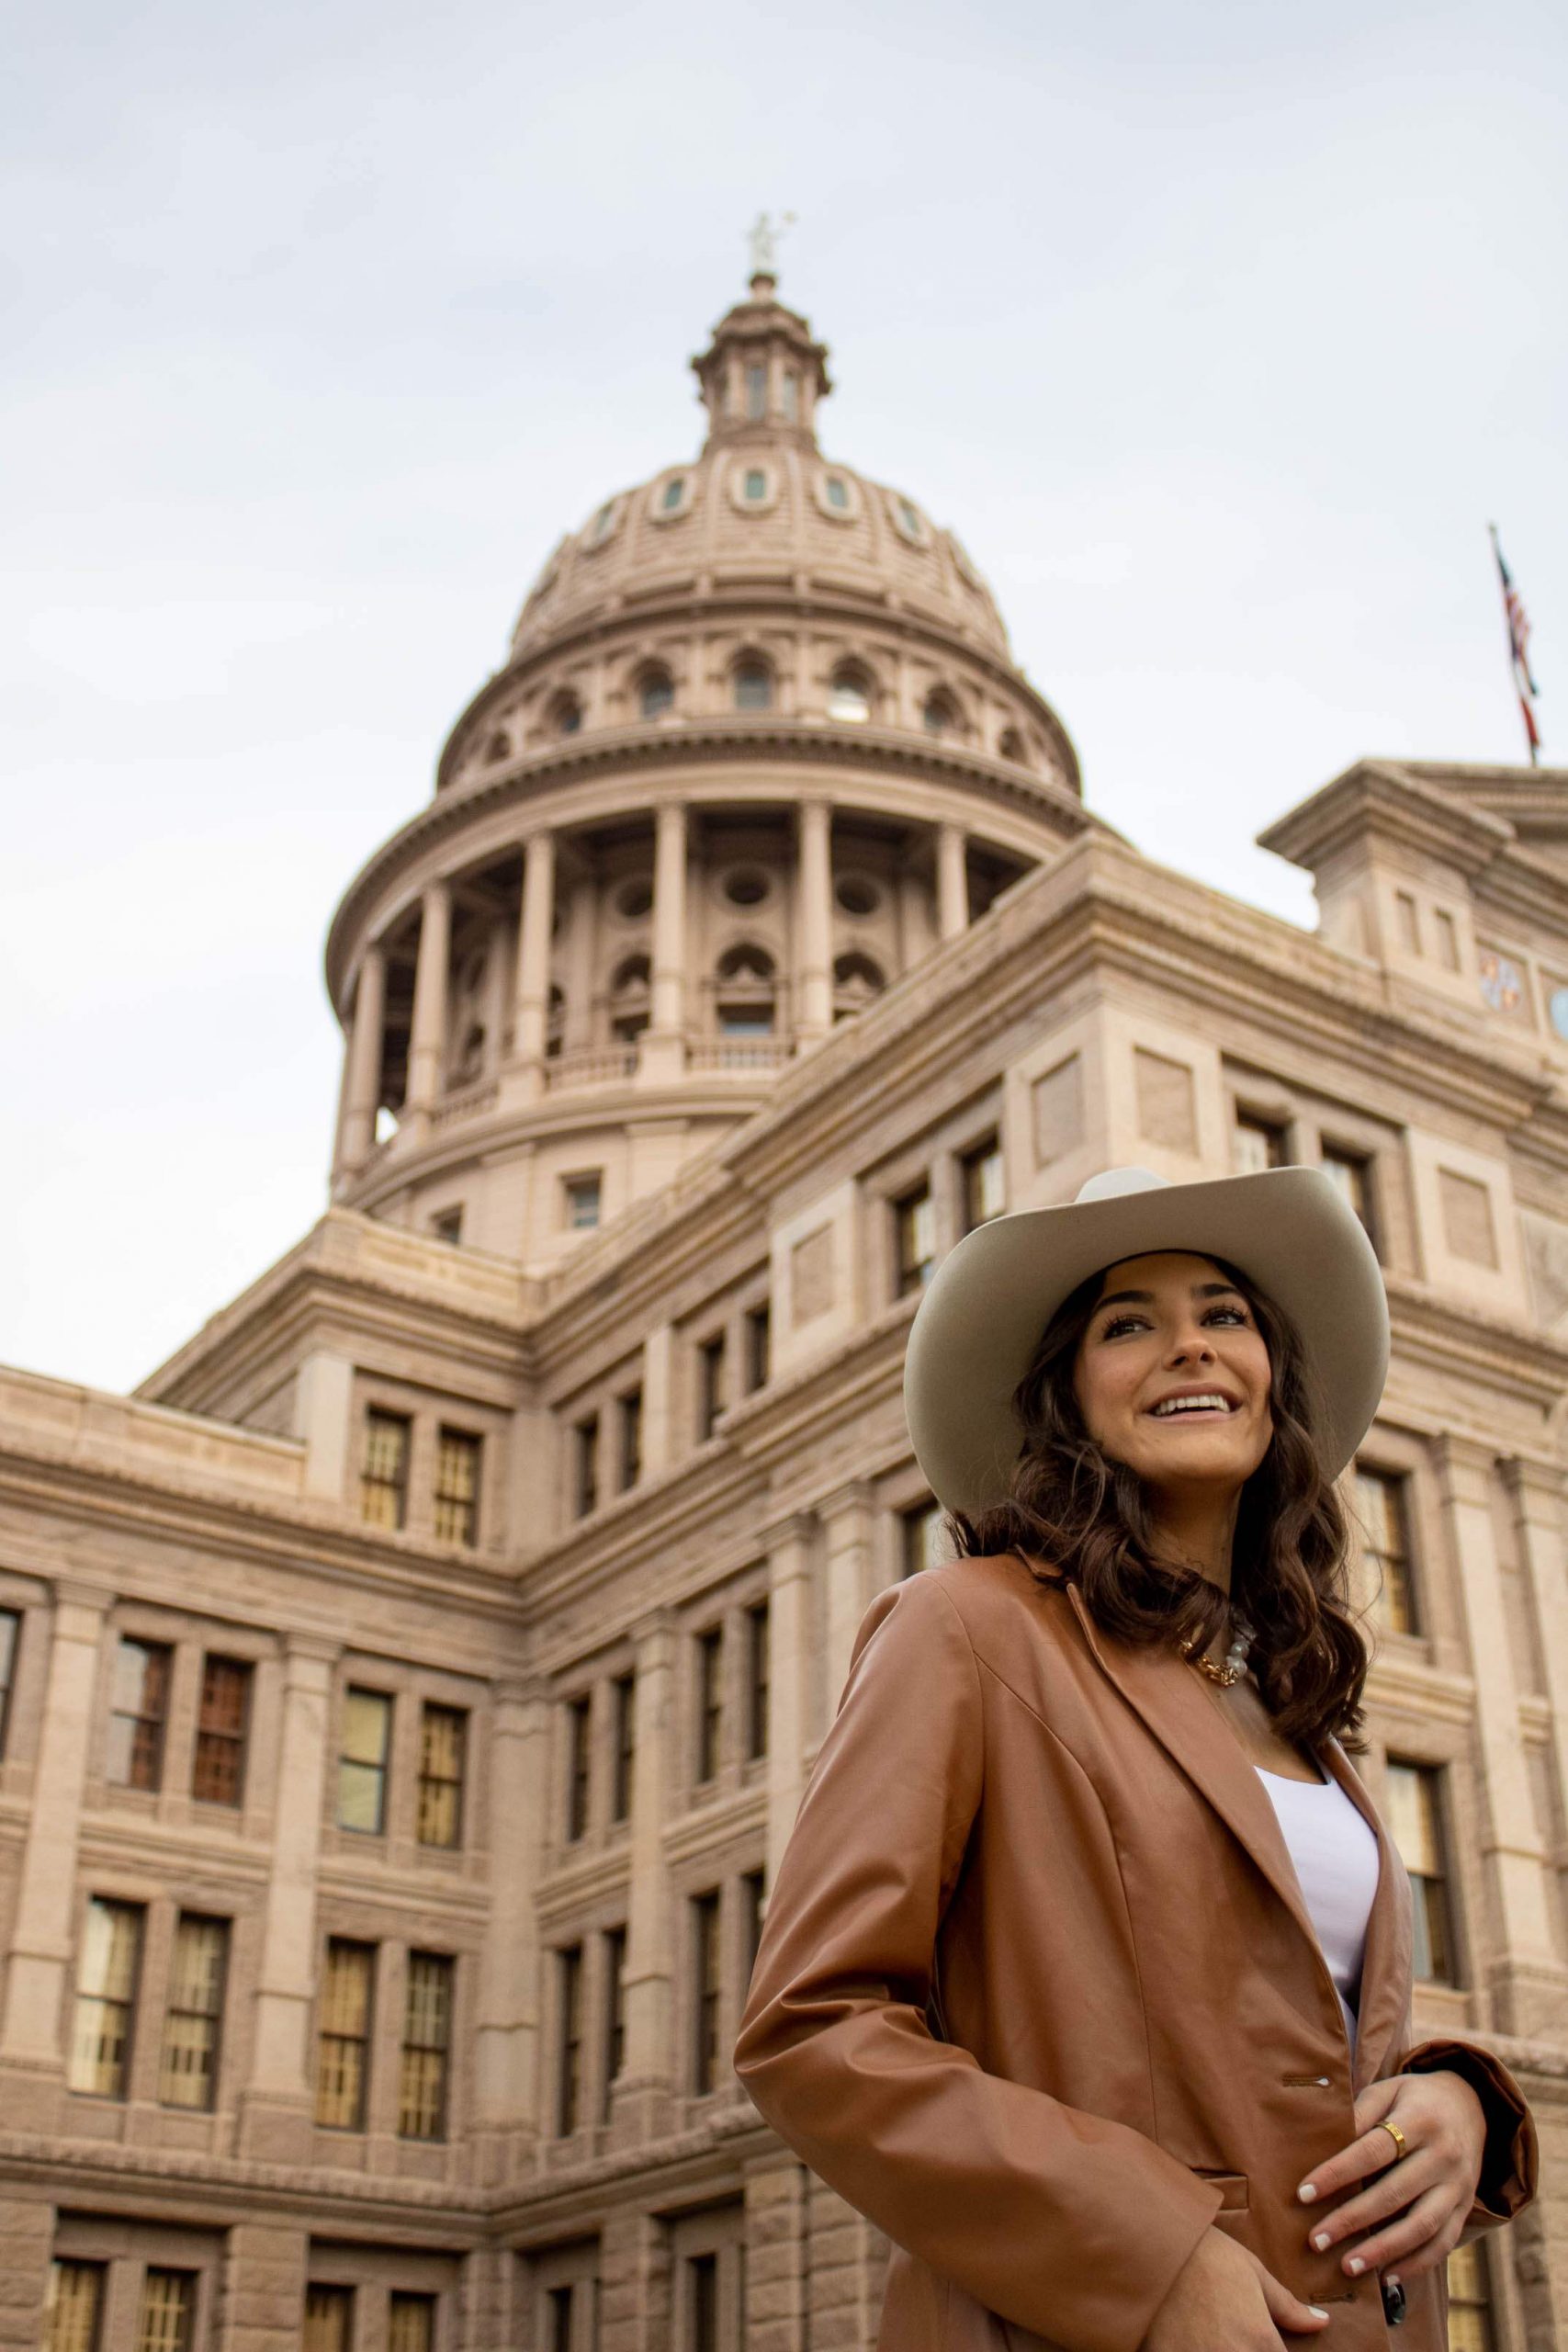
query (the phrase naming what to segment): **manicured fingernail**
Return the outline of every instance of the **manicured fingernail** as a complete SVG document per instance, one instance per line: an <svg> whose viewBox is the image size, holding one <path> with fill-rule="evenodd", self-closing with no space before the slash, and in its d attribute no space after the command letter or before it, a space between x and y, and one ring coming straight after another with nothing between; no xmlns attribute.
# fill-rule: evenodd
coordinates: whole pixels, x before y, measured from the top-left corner
<svg viewBox="0 0 1568 2352"><path fill-rule="evenodd" d="M1326 2231L1321 2231L1313 2239L1314 2247L1320 2251L1325 2250L1331 2245L1331 2234Z"/></svg>
<svg viewBox="0 0 1568 2352"><path fill-rule="evenodd" d="M1297 2193L1299 2200L1304 2203L1314 2201L1317 2194L1315 2187L1310 2180L1300 2185Z"/></svg>
<svg viewBox="0 0 1568 2352"><path fill-rule="evenodd" d="M1358 2256L1354 2256L1349 2259L1346 2267L1349 2274L1353 2276L1359 2276L1366 2267L1363 2258Z"/></svg>
<svg viewBox="0 0 1568 2352"><path fill-rule="evenodd" d="M1331 2314L1324 2308L1309 2304L1308 2308L1314 2317L1319 2319L1327 2320Z"/></svg>

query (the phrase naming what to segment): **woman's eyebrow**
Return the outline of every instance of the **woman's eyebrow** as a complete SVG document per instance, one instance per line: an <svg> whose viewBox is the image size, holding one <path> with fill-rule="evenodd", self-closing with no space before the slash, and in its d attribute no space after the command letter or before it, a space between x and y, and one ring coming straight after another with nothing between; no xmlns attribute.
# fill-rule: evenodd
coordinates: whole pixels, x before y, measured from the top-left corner
<svg viewBox="0 0 1568 2352"><path fill-rule="evenodd" d="M1125 1304L1154 1305L1156 1295L1149 1291L1126 1290L1107 1295L1096 1302L1095 1313L1115 1305ZM1220 1296L1246 1297L1236 1284L1223 1281L1194 1284L1191 1294L1192 1297L1205 1299Z"/></svg>

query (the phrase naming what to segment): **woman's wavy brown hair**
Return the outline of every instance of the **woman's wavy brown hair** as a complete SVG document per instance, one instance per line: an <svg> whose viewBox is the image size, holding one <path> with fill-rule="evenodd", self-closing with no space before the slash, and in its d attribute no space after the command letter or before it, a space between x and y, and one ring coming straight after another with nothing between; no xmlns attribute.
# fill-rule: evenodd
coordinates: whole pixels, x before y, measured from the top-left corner
<svg viewBox="0 0 1568 2352"><path fill-rule="evenodd" d="M1198 1570L1159 1555L1147 1494L1134 1472L1101 1452L1084 1424L1074 1385L1079 1347L1104 1284L1103 1270L1075 1288L1053 1317L1011 1400L1024 1434L1009 1498L968 1518L953 1513L947 1523L962 1555L1019 1552L1043 1581L1077 1583L1096 1626L1133 1645L1203 1648L1229 1628L1226 1596ZM1211 1260L1250 1305L1270 1363L1273 1436L1265 1459L1243 1488L1233 1550L1232 1599L1255 1630L1248 1661L1281 1739L1314 1744L1333 1734L1353 1753L1363 1750L1361 1698L1369 1655L1351 1611L1347 1568L1348 1521L1315 1440L1317 1419L1300 1335L1280 1307L1235 1266Z"/></svg>

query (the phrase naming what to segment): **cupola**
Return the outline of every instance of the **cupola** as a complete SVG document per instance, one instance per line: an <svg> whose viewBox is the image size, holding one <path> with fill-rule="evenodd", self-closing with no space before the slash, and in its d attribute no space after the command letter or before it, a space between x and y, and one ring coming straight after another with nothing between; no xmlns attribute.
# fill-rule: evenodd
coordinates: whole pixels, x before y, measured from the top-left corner
<svg viewBox="0 0 1568 2352"><path fill-rule="evenodd" d="M770 271L759 270L750 277L749 299L736 305L716 326L709 348L692 361L710 423L705 450L783 437L814 450L816 403L830 391L826 346L812 337L807 321L776 300L776 280Z"/></svg>

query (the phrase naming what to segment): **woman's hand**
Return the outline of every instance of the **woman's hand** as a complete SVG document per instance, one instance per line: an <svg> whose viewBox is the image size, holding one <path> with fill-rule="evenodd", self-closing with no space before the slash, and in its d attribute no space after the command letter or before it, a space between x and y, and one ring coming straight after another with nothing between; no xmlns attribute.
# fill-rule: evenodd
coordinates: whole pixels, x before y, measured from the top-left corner
<svg viewBox="0 0 1568 2352"><path fill-rule="evenodd" d="M1329 2312L1302 2301L1274 2278L1259 2259L1219 2228L1211 2225L1177 2277L1156 2312L1140 2352L1213 2352L1222 2345L1226 2352L1280 2352L1281 2331L1318 2333L1329 2324Z"/></svg>
<svg viewBox="0 0 1568 2352"><path fill-rule="evenodd" d="M1340 2260L1348 2277L1383 2269L1390 2278L1409 2278L1438 2267L1458 2244L1475 2194L1484 2155L1486 2121L1483 2102L1459 2073L1442 2070L1385 2078L1370 2085L1354 2104L1358 2138L1310 2174L1297 2193L1307 2206L1375 2173L1369 2188L1308 2226L1309 2242L1321 2252L1357 2240ZM1381 2127L1384 2120L1398 2125L1407 2145L1404 2157L1396 2156L1393 2136Z"/></svg>

